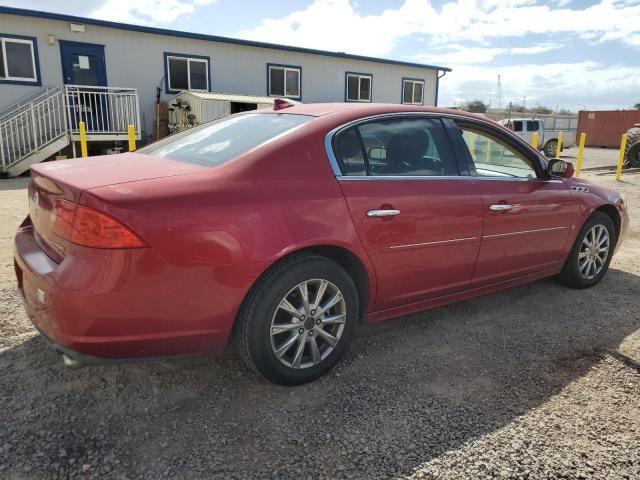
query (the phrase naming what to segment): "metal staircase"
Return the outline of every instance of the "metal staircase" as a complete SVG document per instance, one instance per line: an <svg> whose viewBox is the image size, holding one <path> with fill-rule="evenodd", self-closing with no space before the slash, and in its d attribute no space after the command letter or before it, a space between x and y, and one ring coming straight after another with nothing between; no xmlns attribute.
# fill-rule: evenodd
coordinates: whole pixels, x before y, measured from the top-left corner
<svg viewBox="0 0 640 480"><path fill-rule="evenodd" d="M70 143L67 124L64 86L55 88L46 88L28 97L6 109L0 113L0 173L10 176L16 176L28 170L32 164L44 161L65 147Z"/></svg>
<svg viewBox="0 0 640 480"><path fill-rule="evenodd" d="M0 174L7 176L17 176L28 170L33 164L47 160L61 150L79 139L79 124L84 121L88 141L117 141L126 140L128 125L134 125L136 133L136 139L140 140L140 115L137 89L125 88L66 85L59 87L42 89L0 112Z"/></svg>

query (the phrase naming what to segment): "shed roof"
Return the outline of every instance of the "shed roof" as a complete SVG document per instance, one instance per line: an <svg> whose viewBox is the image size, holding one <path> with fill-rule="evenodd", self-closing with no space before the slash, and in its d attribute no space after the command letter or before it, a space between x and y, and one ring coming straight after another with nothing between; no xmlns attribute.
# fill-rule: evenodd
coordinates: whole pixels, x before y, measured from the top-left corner
<svg viewBox="0 0 640 480"><path fill-rule="evenodd" d="M194 39L215 42L224 43L302 53L356 60L426 69L449 72L450 68L439 66L366 56L299 47L247 40L175 30L128 24L83 17L18 8L0 6L0 14L6 14L63 21L73 23L79 23L117 29L153 34Z"/></svg>
<svg viewBox="0 0 640 480"><path fill-rule="evenodd" d="M269 104L273 104L276 97L271 97L247 95L232 94L224 93L208 92L186 91L179 94L177 94L182 96L187 95L196 97L205 100L216 100L244 103ZM295 104L300 103L289 99L285 99L289 102Z"/></svg>

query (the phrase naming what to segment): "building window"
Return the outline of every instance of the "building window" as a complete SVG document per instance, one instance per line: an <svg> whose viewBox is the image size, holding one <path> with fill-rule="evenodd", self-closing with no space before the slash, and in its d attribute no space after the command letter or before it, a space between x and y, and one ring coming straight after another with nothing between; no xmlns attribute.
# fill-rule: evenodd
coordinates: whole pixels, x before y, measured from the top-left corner
<svg viewBox="0 0 640 480"><path fill-rule="evenodd" d="M274 65L268 63L268 95L271 96L297 98L301 98L301 68L296 66Z"/></svg>
<svg viewBox="0 0 640 480"><path fill-rule="evenodd" d="M346 87L345 99L349 102L371 102L372 74L366 74L354 73L346 72Z"/></svg>
<svg viewBox="0 0 640 480"><path fill-rule="evenodd" d="M32 37L24 37L5 35L0 34L0 81L5 82L17 83L40 84L37 60L37 52L36 39Z"/></svg>
<svg viewBox="0 0 640 480"><path fill-rule="evenodd" d="M416 79L403 79L402 103L407 104L419 105L423 105L424 80Z"/></svg>
<svg viewBox="0 0 640 480"><path fill-rule="evenodd" d="M210 61L209 57L191 56L169 53L165 53L166 83L166 89L167 93L176 93L187 90L200 91L210 91L209 68Z"/></svg>

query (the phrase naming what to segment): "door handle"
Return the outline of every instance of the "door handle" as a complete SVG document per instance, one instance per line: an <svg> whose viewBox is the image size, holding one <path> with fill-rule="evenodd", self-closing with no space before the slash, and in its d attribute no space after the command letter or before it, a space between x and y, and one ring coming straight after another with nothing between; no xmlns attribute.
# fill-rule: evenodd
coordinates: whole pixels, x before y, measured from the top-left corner
<svg viewBox="0 0 640 480"><path fill-rule="evenodd" d="M400 214L400 210L392 209L380 209L378 210L370 210L367 212L367 216L376 218L378 217L382 217L395 216Z"/></svg>
<svg viewBox="0 0 640 480"><path fill-rule="evenodd" d="M492 204L494 205L490 205L489 209L493 211L507 211L513 209L513 205L509 204Z"/></svg>

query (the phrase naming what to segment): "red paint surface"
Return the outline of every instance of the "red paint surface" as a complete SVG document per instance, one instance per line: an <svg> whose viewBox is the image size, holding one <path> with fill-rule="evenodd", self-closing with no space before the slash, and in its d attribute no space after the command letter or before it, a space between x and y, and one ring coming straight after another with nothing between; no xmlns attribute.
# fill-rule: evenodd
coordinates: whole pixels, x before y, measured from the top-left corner
<svg viewBox="0 0 640 480"><path fill-rule="evenodd" d="M431 112L460 115L460 112L408 106L326 104L289 107L285 112L318 116L313 121L224 165L213 169L135 154L41 164L33 166L30 199L37 193L39 206L19 229L15 239L15 260L27 310L35 325L56 343L81 353L106 358L156 356L220 350L227 344L239 307L257 278L281 258L308 247L331 245L351 252L367 271L369 289L366 319L372 322L486 293L558 272L582 224L595 209L610 204L620 212L623 232L626 228L626 212L618 194L578 179L523 181L490 181L470 177L427 181L388 180L366 181L337 181L323 147L326 133L346 122L371 115L400 111ZM82 247L57 238L47 225L53 202L61 197L104 212L123 223L145 241L147 248L109 250ZM366 210L389 207L401 209L401 216L384 219L366 217ZM490 212L487 205L504 201L518 206L506 213ZM488 238L495 234L562 227L533 234ZM589 186L589 193L571 192L570 185ZM38 289L46 295L44 304L38 298Z"/></svg>
<svg viewBox="0 0 640 480"><path fill-rule="evenodd" d="M620 147L621 136L636 123L640 123L640 110L634 110L610 111L583 111L579 112L577 135L577 139L581 133L586 133L586 145L596 147Z"/></svg>

